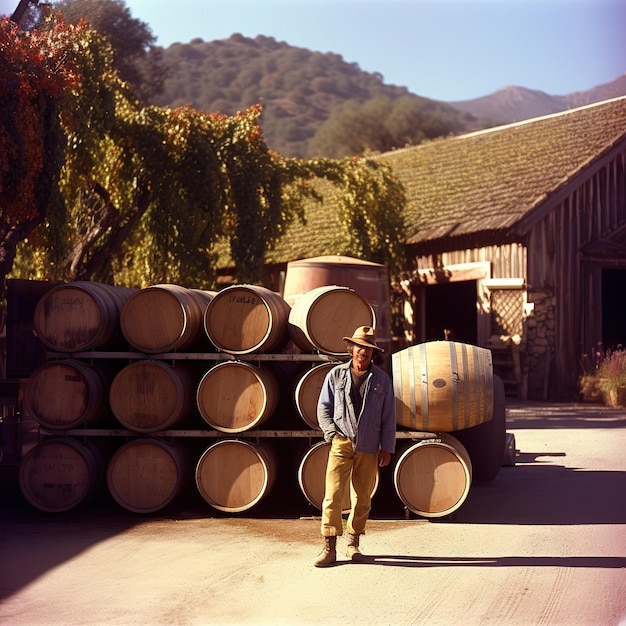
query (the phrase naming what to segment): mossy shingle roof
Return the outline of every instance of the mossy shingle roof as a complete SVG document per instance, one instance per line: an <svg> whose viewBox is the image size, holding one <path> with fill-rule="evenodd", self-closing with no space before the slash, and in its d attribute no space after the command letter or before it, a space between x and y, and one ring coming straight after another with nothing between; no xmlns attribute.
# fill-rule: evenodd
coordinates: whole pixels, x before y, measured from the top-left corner
<svg viewBox="0 0 626 626"><path fill-rule="evenodd" d="M383 155L405 186L408 201L406 214L407 244L479 232L507 230L534 211L548 198L626 136L626 97L557 114L438 141Z"/></svg>
<svg viewBox="0 0 626 626"><path fill-rule="evenodd" d="M483 233L506 232L539 209L546 200L619 142L626 139L626 96L557 114L460 136L437 140L417 146L383 154L376 157L388 163L405 187L407 198L405 217L407 244L418 244L435 240ZM306 224L294 221L275 250L268 255L267 262L276 263L329 254L342 254L342 230L331 186L319 183L326 192L324 204L310 204L305 208Z"/></svg>

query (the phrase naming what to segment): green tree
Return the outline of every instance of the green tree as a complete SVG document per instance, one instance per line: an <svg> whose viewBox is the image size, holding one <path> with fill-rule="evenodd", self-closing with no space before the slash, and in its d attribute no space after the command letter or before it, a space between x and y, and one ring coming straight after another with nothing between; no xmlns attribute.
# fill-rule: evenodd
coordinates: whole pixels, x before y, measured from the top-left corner
<svg viewBox="0 0 626 626"><path fill-rule="evenodd" d="M426 139L430 139L463 130L457 113L448 112L439 104L410 95L391 99L385 95L373 98L362 103L355 100L348 101L333 111L327 120L319 129L312 140L308 150L311 155L323 155L338 158L346 156L385 152L410 145L417 145Z"/></svg>
<svg viewBox="0 0 626 626"><path fill-rule="evenodd" d="M128 82L139 97L146 101L162 92L164 80L167 72L163 63L161 49L156 44L156 39L147 23L133 17L124 0L60 0L54 4L55 10L61 11L64 20L71 24L77 24L82 20L87 20L92 29L104 36L111 44L113 51L113 66L118 72L121 79Z"/></svg>

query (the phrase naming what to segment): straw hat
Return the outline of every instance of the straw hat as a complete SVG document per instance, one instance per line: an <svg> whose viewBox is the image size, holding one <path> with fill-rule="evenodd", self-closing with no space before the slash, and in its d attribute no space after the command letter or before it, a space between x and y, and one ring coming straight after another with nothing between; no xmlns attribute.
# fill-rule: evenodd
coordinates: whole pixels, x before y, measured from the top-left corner
<svg viewBox="0 0 626 626"><path fill-rule="evenodd" d="M353 344L371 348L384 352L384 350L377 345L375 341L374 329L369 326L359 326L354 332L352 337L343 337L343 340L347 341Z"/></svg>

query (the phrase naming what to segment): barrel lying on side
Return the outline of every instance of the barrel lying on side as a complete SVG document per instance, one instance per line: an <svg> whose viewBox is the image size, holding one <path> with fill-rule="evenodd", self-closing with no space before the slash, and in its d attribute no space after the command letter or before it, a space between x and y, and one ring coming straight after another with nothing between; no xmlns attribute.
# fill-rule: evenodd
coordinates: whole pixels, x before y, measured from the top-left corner
<svg viewBox="0 0 626 626"><path fill-rule="evenodd" d="M289 314L289 306L280 295L264 287L253 285L233 285L218 292L207 307L204 316L204 327L207 337L217 349L233 354L247 354L257 352L280 352L288 340L287 322Z"/></svg>
<svg viewBox="0 0 626 626"><path fill-rule="evenodd" d="M277 460L274 450L267 443L237 440L219 440L204 451L196 466L196 485L200 494L207 503L217 510L235 513L250 509L260 502L271 490L275 482L277 474Z"/></svg>
<svg viewBox="0 0 626 626"><path fill-rule="evenodd" d="M73 359L64 359L45 363L36 369L27 379L24 389L24 404L27 412L42 425L48 428L61 430L75 428L82 425L97 425L108 409L108 397L112 374L105 366L99 363L90 365Z"/></svg>
<svg viewBox="0 0 626 626"><path fill-rule="evenodd" d="M85 442L66 437L55 437L42 441L29 451L20 464L19 483L21 491L28 502L41 511L50 512L63 512L72 509L94 497L104 482L105 461L99 447L91 439Z"/></svg>
<svg viewBox="0 0 626 626"><path fill-rule="evenodd" d="M394 485L398 496L409 510L424 517L441 517L451 514L461 506L467 497L471 485L472 475L472 465L468 454L463 445L455 437L442 432L438 437L410 444L399 456L394 467Z"/></svg>
<svg viewBox="0 0 626 626"><path fill-rule="evenodd" d="M473 480L484 481L494 480L505 461L506 443L506 421L505 390L503 380L498 376L494 374L494 401L493 418L476 426L450 433L461 442L466 449L471 459Z"/></svg>
<svg viewBox="0 0 626 626"><path fill-rule="evenodd" d="M131 296L125 303L121 311L120 320L121 329L128 343L137 350L150 354L193 348L205 337L203 327L204 313L216 292L212 292L186 288L172 284L159 284L142 289Z"/></svg>
<svg viewBox="0 0 626 626"><path fill-rule="evenodd" d="M88 281L76 281L58 286L48 292L39 300L34 313L34 326L36 334L49 349L61 352L77 352L99 348L116 346L123 338L120 327L120 312L127 299L138 290Z"/></svg>
<svg viewBox="0 0 626 626"><path fill-rule="evenodd" d="M374 312L370 304L351 288L333 285L315 288L297 298L292 306L289 316L289 332L294 344L306 352L317 351L330 355L346 355L346 343L341 337L351 336L356 328L363 325L374 327L376 322Z"/></svg>
<svg viewBox="0 0 626 626"><path fill-rule="evenodd" d="M118 504L127 510L138 513L150 513L164 508L172 502L182 493L190 478L189 454L181 442L173 443L156 438L141 438L128 442L118 449L112 457L107 467L107 483L110 493Z"/></svg>
<svg viewBox="0 0 626 626"><path fill-rule="evenodd" d="M109 398L111 408L118 421L129 429L143 433L153 433L167 428L182 421L186 417L193 405L194 395L194 377L189 367L180 362L173 366L158 360L141 360L132 363L121 370L114 379L110 387Z"/></svg>
<svg viewBox="0 0 626 626"><path fill-rule="evenodd" d="M246 431L263 424L275 411L278 403L279 387L274 375L268 370L242 361L224 361L207 371L198 385L196 396L198 409L203 419L212 427L225 433L236 433Z"/></svg>
<svg viewBox="0 0 626 626"><path fill-rule="evenodd" d="M493 415L493 372L491 351L477 346L451 341L435 341L408 347L392 355L392 366L397 424L406 428L428 432L449 432L471 427L491 419Z"/></svg>
<svg viewBox="0 0 626 626"><path fill-rule="evenodd" d="M303 374L297 383L295 390L295 396L296 406L300 415L307 425L316 430L320 429L317 417L317 406L319 397L326 375L337 363L325 363L327 364L318 365L310 369Z"/></svg>

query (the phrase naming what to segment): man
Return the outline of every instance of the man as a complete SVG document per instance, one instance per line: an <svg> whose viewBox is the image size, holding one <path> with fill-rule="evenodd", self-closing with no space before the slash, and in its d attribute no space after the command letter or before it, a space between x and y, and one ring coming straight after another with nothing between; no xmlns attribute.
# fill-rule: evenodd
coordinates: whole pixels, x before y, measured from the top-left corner
<svg viewBox="0 0 626 626"><path fill-rule="evenodd" d="M336 539L343 534L342 516L343 496L351 478L354 498L347 522L349 541L346 554L351 561L360 559L359 538L364 533L371 506L371 497L377 480L378 468L388 465L395 450L396 425L393 388L390 378L382 369L372 363L374 351L384 351L376 344L373 329L367 325L355 329L353 337L342 337L347 343L347 350L351 357L350 361L335 366L326 376L318 402L318 421L326 441L332 442L326 471L325 494L322 507L321 533L324 538L324 548L314 563L315 567L327 567L336 562Z"/></svg>

